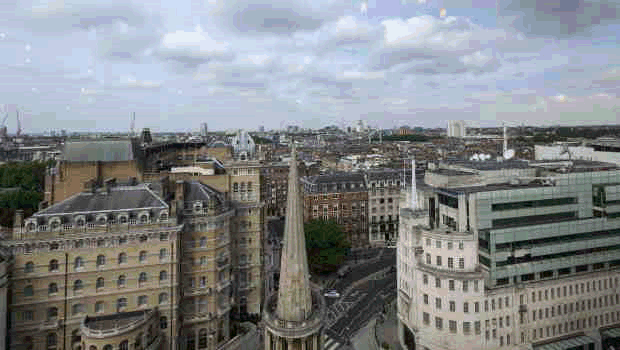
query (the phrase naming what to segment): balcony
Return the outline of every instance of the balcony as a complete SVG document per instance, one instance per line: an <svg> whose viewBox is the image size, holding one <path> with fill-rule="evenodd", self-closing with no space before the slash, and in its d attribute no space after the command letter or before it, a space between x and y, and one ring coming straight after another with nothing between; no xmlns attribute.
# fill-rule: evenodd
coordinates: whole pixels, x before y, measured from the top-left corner
<svg viewBox="0 0 620 350"><path fill-rule="evenodd" d="M256 288L256 283L254 282L240 282L238 288L241 292L242 291L250 290Z"/></svg>
<svg viewBox="0 0 620 350"><path fill-rule="evenodd" d="M60 327L60 321L58 320L47 320L42 323L39 328L42 331L56 330L57 329Z"/></svg>
<svg viewBox="0 0 620 350"><path fill-rule="evenodd" d="M527 310L527 305L523 304L522 303L519 307L519 312L527 312L528 308Z"/></svg>
<svg viewBox="0 0 620 350"><path fill-rule="evenodd" d="M124 312L108 315L96 317L88 317L84 318L81 324L80 329L82 335L91 338L102 339L107 337L119 335L142 326L151 321L156 317L158 317L156 310L147 310L143 311Z"/></svg>
<svg viewBox="0 0 620 350"><path fill-rule="evenodd" d="M227 256L226 258L223 258L217 259L217 268L220 270L230 265L230 260Z"/></svg>
<svg viewBox="0 0 620 350"><path fill-rule="evenodd" d="M230 285L230 281L229 280L225 280L223 281L219 281L216 286L216 290L219 292L220 292L226 288Z"/></svg>

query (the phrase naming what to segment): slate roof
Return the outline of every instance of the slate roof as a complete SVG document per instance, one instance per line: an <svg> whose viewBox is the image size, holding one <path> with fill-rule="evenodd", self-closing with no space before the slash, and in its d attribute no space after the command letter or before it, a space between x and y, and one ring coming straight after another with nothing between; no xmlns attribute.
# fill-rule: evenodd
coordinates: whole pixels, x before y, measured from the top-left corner
<svg viewBox="0 0 620 350"><path fill-rule="evenodd" d="M168 208L168 205L150 189L144 183L136 186L124 186L112 187L109 194L104 191L96 193L86 192L79 193L63 201L36 213L32 216L40 216L53 215L94 211L117 211L147 208Z"/></svg>
<svg viewBox="0 0 620 350"><path fill-rule="evenodd" d="M116 140L112 141L92 141L66 142L63 154L63 160L70 162L83 162L102 161L106 162L117 161L126 161L135 159L132 145L130 140Z"/></svg>
<svg viewBox="0 0 620 350"><path fill-rule="evenodd" d="M184 189L185 189L184 197L186 201L208 201L212 199L216 200L218 205L224 203L224 197L222 193L214 189L213 188L198 181L190 181Z"/></svg>
<svg viewBox="0 0 620 350"><path fill-rule="evenodd" d="M506 160L502 161L492 160L488 160L484 161L449 161L445 163L452 165L456 165L468 168L483 171L495 170L508 169L526 169L530 167L529 162L522 160Z"/></svg>

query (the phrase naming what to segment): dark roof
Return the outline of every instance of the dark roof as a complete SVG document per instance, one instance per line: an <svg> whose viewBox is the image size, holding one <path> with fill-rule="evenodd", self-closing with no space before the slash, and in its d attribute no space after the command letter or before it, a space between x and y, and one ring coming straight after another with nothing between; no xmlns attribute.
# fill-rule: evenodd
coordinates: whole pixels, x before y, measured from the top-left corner
<svg viewBox="0 0 620 350"><path fill-rule="evenodd" d="M222 193L209 186L202 183L198 181L189 181L184 189L185 189L184 197L186 201L194 202L195 201L204 201L215 200L218 204L222 204L224 201L224 197Z"/></svg>
<svg viewBox="0 0 620 350"><path fill-rule="evenodd" d="M134 160L133 146L130 140L116 140L112 141L98 141L76 142L67 142L65 145L63 157L65 161L74 162L83 162L102 161L106 162L117 161L123 161Z"/></svg>
<svg viewBox="0 0 620 350"><path fill-rule="evenodd" d="M95 211L106 211L127 210L147 208L168 208L168 205L158 196L144 184L134 186L124 186L112 187L109 194L105 190L97 193L85 192L79 193L67 199L48 208L35 213L33 216L38 216Z"/></svg>
<svg viewBox="0 0 620 350"><path fill-rule="evenodd" d="M474 173L450 169L438 168L440 169L435 169L429 172L432 173L448 176L464 176L469 175L467 176L475 175Z"/></svg>
<svg viewBox="0 0 620 350"><path fill-rule="evenodd" d="M439 192L456 193L466 193L487 192L505 190L510 190L532 188L547 187L541 183L537 182L530 182L532 183L520 184L512 184L508 183L498 184L493 184L477 186L471 186L451 188L447 189L441 188L434 189Z"/></svg>
<svg viewBox="0 0 620 350"><path fill-rule="evenodd" d="M468 168L484 171L492 170L511 169L526 169L530 167L528 162L523 160L518 160L514 159L512 160L507 160L499 161L495 160L477 161L451 161L445 162L446 164L455 165L463 167Z"/></svg>
<svg viewBox="0 0 620 350"><path fill-rule="evenodd" d="M394 179L396 178L400 179L402 175L402 172L398 170L394 169L374 169L372 170L367 170L366 173L368 177L369 180Z"/></svg>
<svg viewBox="0 0 620 350"><path fill-rule="evenodd" d="M353 173L345 172L338 172L322 175L305 177L306 181L313 184L324 184L339 183L360 182L364 183L364 177L363 173L357 172Z"/></svg>

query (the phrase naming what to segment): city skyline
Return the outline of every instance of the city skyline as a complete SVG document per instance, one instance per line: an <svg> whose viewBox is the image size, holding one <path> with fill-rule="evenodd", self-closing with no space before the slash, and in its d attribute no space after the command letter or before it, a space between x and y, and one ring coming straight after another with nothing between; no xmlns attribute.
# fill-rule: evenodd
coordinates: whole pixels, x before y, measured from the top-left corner
<svg viewBox="0 0 620 350"><path fill-rule="evenodd" d="M129 131L130 113L136 112L136 129L182 131L197 129L205 121L213 131L239 127L277 129L287 124L310 128L367 120L370 125L387 128L403 125L445 128L448 120L469 120L481 126L500 126L502 121L540 125L612 124L617 121L620 72L618 3L612 1L592 2L583 0L563 4L558 8L541 3L475 0L466 3L449 0L408 1L392 0L363 2L344 0L291 1L267 0L208 1L201 5L187 2L53 1L41 4L26 0L0 4L0 48L9 54L0 57L0 72L5 78L0 85L1 103L18 105L24 110L22 124L25 133L41 133L47 129ZM16 130L15 115L8 119L9 134Z"/></svg>

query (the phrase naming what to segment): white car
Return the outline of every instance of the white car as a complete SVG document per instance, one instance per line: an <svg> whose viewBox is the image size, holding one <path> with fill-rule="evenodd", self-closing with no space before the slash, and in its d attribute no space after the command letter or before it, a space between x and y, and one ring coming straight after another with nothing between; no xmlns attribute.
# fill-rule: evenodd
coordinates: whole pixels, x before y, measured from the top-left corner
<svg viewBox="0 0 620 350"><path fill-rule="evenodd" d="M325 297L334 298L339 298L340 296L340 294L335 290L329 290L331 291L327 291L324 295Z"/></svg>

